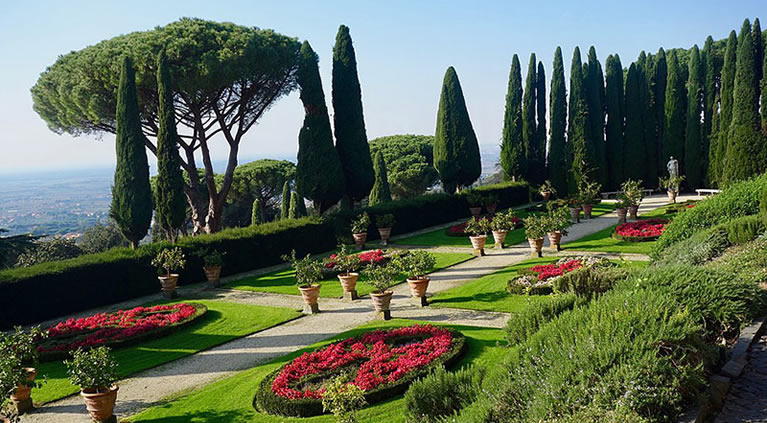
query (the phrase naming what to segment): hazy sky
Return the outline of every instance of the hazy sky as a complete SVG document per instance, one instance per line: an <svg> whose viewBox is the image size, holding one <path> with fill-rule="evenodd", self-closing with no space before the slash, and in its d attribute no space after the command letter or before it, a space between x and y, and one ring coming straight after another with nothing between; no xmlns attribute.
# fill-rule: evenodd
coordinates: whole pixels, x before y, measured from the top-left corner
<svg viewBox="0 0 767 423"><path fill-rule="evenodd" d="M51 132L33 110L29 90L41 72L60 55L124 33L156 27L187 16L272 29L283 34L309 40L320 57L320 67L329 106L332 47L339 23L349 25L357 56L368 138L401 133L432 134L444 70L452 64L458 72L476 133L482 145L495 145L500 142L504 101L511 55L519 53L524 71L531 52L536 52L550 77L553 52L558 44L562 47L568 69L573 47L580 44L584 57L589 45L595 45L601 62L611 53L618 53L625 66L643 50L701 45L709 33L716 39L725 38L730 30L739 28L744 18L752 19L767 11L767 0L724 1L720 0L502 1L391 0L385 1L207 1L133 0L129 2L0 0L0 121L0 172L24 169L112 166L114 162L113 136L105 135L101 141L86 137L59 136ZM294 157L303 111L296 93L280 101L243 140L239 157ZM224 158L226 149L221 145L214 149L214 158Z"/></svg>

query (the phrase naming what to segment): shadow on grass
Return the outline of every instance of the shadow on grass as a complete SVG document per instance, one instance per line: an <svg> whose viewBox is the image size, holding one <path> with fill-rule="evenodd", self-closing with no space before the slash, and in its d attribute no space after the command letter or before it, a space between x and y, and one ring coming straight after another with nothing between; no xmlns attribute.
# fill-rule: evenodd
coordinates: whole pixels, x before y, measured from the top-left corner
<svg viewBox="0 0 767 423"><path fill-rule="evenodd" d="M492 292L480 293L470 296L465 296L444 298L436 297L431 300L434 303L455 303L478 302L484 302L491 303L503 300L509 297L508 293L504 291L496 291Z"/></svg>
<svg viewBox="0 0 767 423"><path fill-rule="evenodd" d="M184 413L183 415L168 417L164 417L153 419L145 419L139 420L143 423L185 423L208 422L223 422L246 421L251 414L237 411L222 411L218 412L210 411L201 411L203 412ZM134 422L137 420L125 419L120 419L121 422L126 423Z"/></svg>

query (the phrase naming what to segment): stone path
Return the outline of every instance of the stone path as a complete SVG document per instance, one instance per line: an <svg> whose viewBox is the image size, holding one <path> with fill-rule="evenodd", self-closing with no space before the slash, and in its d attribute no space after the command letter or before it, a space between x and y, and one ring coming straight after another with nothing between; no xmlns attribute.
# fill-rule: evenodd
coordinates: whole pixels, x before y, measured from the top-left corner
<svg viewBox="0 0 767 423"><path fill-rule="evenodd" d="M767 423L767 338L763 334L758 341L754 343L749 354L749 360L742 373L733 383L727 395L722 409L715 419L713 423Z"/></svg>
<svg viewBox="0 0 767 423"><path fill-rule="evenodd" d="M165 398L193 388L199 388L216 380L252 367L354 328L375 318L371 301L364 298L353 303L330 299L320 299L322 313L301 318L137 374L120 382L116 415L123 416L130 415L159 403ZM432 273L429 291L433 293L454 287L529 258L531 253L525 242L502 250L488 249L487 255ZM442 308L436 309L416 307L411 301L407 283L393 288L395 294L392 303L392 317L467 325L502 328L508 319L508 314ZM183 298L212 298L251 304L300 308L303 302L299 296L227 290L201 291L202 284L182 289ZM22 422L53 422L86 423L90 422L81 399L77 395L48 404L23 417ZM616 224L616 214L611 213L591 220L585 220L569 229L569 235L562 241L573 240ZM147 297L81 313L74 316L90 315L94 312L140 304L156 297ZM665 195L646 198L639 213L645 212L666 204ZM245 275L235 275L227 279L241 278Z"/></svg>

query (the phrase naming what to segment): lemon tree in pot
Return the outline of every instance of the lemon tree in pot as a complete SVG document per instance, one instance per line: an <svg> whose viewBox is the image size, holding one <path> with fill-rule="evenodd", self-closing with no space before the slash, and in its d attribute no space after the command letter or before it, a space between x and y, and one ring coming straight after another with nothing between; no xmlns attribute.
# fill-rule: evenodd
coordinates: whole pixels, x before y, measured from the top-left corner
<svg viewBox="0 0 767 423"><path fill-rule="evenodd" d="M356 254L350 254L345 245L341 245L340 250L337 254L332 255L325 260L325 265L332 267L339 272L337 276L343 288L343 299L351 301L359 298L357 293L356 286L359 275L357 271L361 266L360 257Z"/></svg>
<svg viewBox="0 0 767 423"><path fill-rule="evenodd" d="M430 280L426 275L433 269L436 264L436 259L434 255L424 250L413 250L408 253L395 258L393 261L394 266L407 275L407 282L410 288L412 296L420 306L427 306L426 293Z"/></svg>
<svg viewBox="0 0 767 423"><path fill-rule="evenodd" d="M572 196L567 199L567 206L570 213L572 222L575 223L580 223L581 206L581 202L579 196Z"/></svg>
<svg viewBox="0 0 767 423"><path fill-rule="evenodd" d="M484 247L486 242L487 234L491 229L490 221L486 218L480 218L474 217L468 221L465 228L465 232L469 234L473 249L473 254L479 256L485 256Z"/></svg>
<svg viewBox="0 0 767 423"><path fill-rule="evenodd" d="M367 232L371 222L370 218L367 212L363 212L351 221L351 229L352 233L355 243L360 250L364 248L365 243L367 239Z"/></svg>
<svg viewBox="0 0 767 423"><path fill-rule="evenodd" d="M495 214L497 207L498 199L496 195L490 194L483 198L483 204L485 205L487 212L491 215Z"/></svg>
<svg viewBox="0 0 767 423"><path fill-rule="evenodd" d="M482 211L482 207L484 200L481 194L473 190L468 192L466 195L466 199L469 205L470 214L474 217L478 217Z"/></svg>
<svg viewBox="0 0 767 423"><path fill-rule="evenodd" d="M497 213L491 220L490 226L494 240L495 248L504 248L504 242L507 236L508 232L514 229L518 220L514 215L514 211L508 210L510 211Z"/></svg>
<svg viewBox="0 0 767 423"><path fill-rule="evenodd" d="M525 233L529 243L533 257L542 257L542 250L544 239L549 228L548 221L548 216L546 215L537 216L533 215L524 219Z"/></svg>
<svg viewBox="0 0 767 423"><path fill-rule="evenodd" d="M375 219L377 228L382 242L380 243L383 245L388 245L388 241L391 235L392 228L395 221L394 214L384 214L382 215L378 215Z"/></svg>
<svg viewBox="0 0 767 423"><path fill-rule="evenodd" d="M216 250L205 250L202 256L204 264L204 270L207 280L209 288L214 288L218 286L220 279L221 271L223 264L223 255L226 253L222 253Z"/></svg>
<svg viewBox="0 0 767 423"><path fill-rule="evenodd" d="M34 380L37 374L36 367L39 360L39 355L37 349L37 341L45 338L47 333L36 327L27 332L18 327L14 331L0 336L0 376L3 402L7 401L9 394L12 405L12 413L16 416L23 414L32 408L31 389L41 386L39 382Z"/></svg>
<svg viewBox="0 0 767 423"><path fill-rule="evenodd" d="M642 181L638 180L636 181L629 179L622 184L621 187L622 195L628 203L628 211L629 219L636 220L637 218L638 208L644 196L644 192L641 187Z"/></svg>
<svg viewBox="0 0 767 423"><path fill-rule="evenodd" d="M283 260L290 262L295 271L296 284L302 296L304 303L303 313L308 314L319 313L318 301L321 285L317 283L322 279L322 265L320 261L311 258L310 253L301 259L297 259L295 250L291 250L291 255L283 255Z"/></svg>
<svg viewBox="0 0 767 423"><path fill-rule="evenodd" d="M563 208L550 208L545 217L544 218L544 223L546 227L547 235L550 244L550 248L556 251L560 251L561 249L560 245L562 237L568 234L566 228L570 226L570 222L568 212Z"/></svg>
<svg viewBox="0 0 767 423"><path fill-rule="evenodd" d="M370 294L375 308L376 314L384 320L391 320L390 305L393 293L389 288L394 284L400 273L399 269L390 262L383 264L371 264L365 267L362 272L365 277L366 283L370 284L374 289Z"/></svg>
<svg viewBox="0 0 767 423"><path fill-rule="evenodd" d="M172 272L182 269L186 263L184 255L182 251L178 246L174 248L167 248L160 251L152 261L152 265L158 268L158 278L160 281L163 293L165 297L171 299L177 297L176 291L179 275Z"/></svg>
<svg viewBox="0 0 767 423"><path fill-rule="evenodd" d="M616 203L616 211L618 219L619 224L626 222L627 218L628 208L630 204L622 193L617 196L618 199Z"/></svg>
<svg viewBox="0 0 767 423"><path fill-rule="evenodd" d="M679 192L681 183L685 180L685 176L671 176L667 178L663 177L660 178L660 184L661 188L666 189L668 197L670 203L676 203L676 199Z"/></svg>
<svg viewBox="0 0 767 423"><path fill-rule="evenodd" d="M550 180L546 180L539 188L539 192L541 196L544 201L548 201L551 197L552 195L556 195L556 191L553 185Z"/></svg>
<svg viewBox="0 0 767 423"><path fill-rule="evenodd" d="M594 204L599 203L598 197L601 185L595 182L590 181L584 177L579 185L578 194L585 219L591 219Z"/></svg>
<svg viewBox="0 0 767 423"><path fill-rule="evenodd" d="M103 346L89 350L77 349L72 354L72 360L66 360L65 363L71 383L79 387L87 409L92 419L99 422L117 421L114 415L114 409L119 387L115 383L117 379L117 364L111 354L111 349Z"/></svg>

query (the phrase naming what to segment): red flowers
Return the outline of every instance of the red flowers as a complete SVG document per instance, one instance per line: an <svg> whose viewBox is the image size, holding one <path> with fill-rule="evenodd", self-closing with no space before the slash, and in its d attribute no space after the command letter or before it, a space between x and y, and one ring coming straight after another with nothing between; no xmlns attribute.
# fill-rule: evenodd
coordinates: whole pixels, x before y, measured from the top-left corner
<svg viewBox="0 0 767 423"><path fill-rule="evenodd" d="M576 259L561 263L557 263L534 266L526 270L528 270L537 275L538 280L544 281L553 277L557 277L574 270L583 267L583 261Z"/></svg>
<svg viewBox="0 0 767 423"><path fill-rule="evenodd" d="M288 399L321 398L325 389L315 389L301 385L307 376L326 373L352 366L357 367L356 375L352 383L367 392L381 385L394 382L414 370L428 365L436 359L451 350L453 336L450 331L429 325L416 325L388 330L378 330L367 333L360 337L347 339L311 353L305 353L286 365L272 383L272 391L277 395Z"/></svg>
<svg viewBox="0 0 767 423"><path fill-rule="evenodd" d="M663 232L665 228L665 225L668 221L664 219L655 218L657 219L649 219L626 223L619 225L616 229L616 233L622 237L637 238L644 238L659 237Z"/></svg>
<svg viewBox="0 0 767 423"><path fill-rule="evenodd" d="M184 303L171 305L161 305L150 307L138 307L128 310L120 310L110 313L99 313L85 318L71 319L59 323L48 329L48 337L36 348L40 352L53 352L70 351L82 347L90 348L130 338L164 327L180 323L195 316L197 310L194 306Z"/></svg>
<svg viewBox="0 0 767 423"><path fill-rule="evenodd" d="M367 265L372 263L379 264L383 262L388 259L384 255L383 250L379 249L377 250L360 253L358 256L362 265ZM325 263L325 269L332 269L336 266L336 262L332 260L334 260L338 255L334 253L329 256L329 261Z"/></svg>

